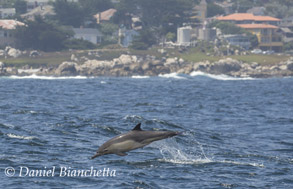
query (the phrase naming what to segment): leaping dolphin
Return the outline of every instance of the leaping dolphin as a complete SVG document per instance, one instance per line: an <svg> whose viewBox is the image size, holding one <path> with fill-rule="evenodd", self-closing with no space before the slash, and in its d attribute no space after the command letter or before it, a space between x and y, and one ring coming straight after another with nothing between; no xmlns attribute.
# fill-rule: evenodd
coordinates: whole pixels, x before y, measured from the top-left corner
<svg viewBox="0 0 293 189"><path fill-rule="evenodd" d="M105 155L108 154L115 154L121 156L127 156L126 152L139 148L141 148L155 141L171 137L179 134L179 132L169 131L145 131L141 129L141 123L139 123L130 131L126 133L122 134L119 135L109 140L102 145L98 150L95 155L90 158L93 159L99 156Z"/></svg>

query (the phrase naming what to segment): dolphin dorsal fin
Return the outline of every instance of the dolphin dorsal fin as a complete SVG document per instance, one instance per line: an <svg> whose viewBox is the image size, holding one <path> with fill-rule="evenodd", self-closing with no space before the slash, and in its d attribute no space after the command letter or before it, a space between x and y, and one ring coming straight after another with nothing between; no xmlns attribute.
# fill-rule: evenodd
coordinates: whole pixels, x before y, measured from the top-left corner
<svg viewBox="0 0 293 189"><path fill-rule="evenodd" d="M138 124L131 130L136 131L142 131L141 127L141 123Z"/></svg>

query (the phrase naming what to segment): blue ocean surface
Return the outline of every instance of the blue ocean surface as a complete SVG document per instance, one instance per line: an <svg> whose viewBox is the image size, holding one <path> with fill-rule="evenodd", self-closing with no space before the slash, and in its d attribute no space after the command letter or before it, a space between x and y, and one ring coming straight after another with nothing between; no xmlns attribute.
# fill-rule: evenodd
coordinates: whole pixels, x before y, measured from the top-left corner
<svg viewBox="0 0 293 189"><path fill-rule="evenodd" d="M0 188L293 188L293 78L252 79L248 78L241 79L197 73L187 75L170 74L157 77L107 78L61 77L62 78L32 76L26 77L0 77L0 83ZM141 121L143 130L164 130L181 131L181 135L155 142L143 148L128 152L128 156L107 155L91 160L99 146L112 137L130 130Z"/></svg>

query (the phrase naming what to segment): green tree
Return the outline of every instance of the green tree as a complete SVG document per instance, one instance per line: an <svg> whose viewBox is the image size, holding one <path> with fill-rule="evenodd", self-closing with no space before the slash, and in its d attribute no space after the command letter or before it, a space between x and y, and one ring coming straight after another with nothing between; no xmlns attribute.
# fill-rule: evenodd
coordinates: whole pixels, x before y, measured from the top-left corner
<svg viewBox="0 0 293 189"><path fill-rule="evenodd" d="M111 1L109 0L79 0L79 3L81 6L86 12L87 16L93 17L91 16L99 12L101 12L107 10L114 7Z"/></svg>
<svg viewBox="0 0 293 189"><path fill-rule="evenodd" d="M225 14L225 12L223 8L213 3L209 3L207 6L207 17L213 17L213 16Z"/></svg>
<svg viewBox="0 0 293 189"><path fill-rule="evenodd" d="M233 10L235 10L240 13L244 13L249 9L253 7L254 6L253 2L254 4L253 0L236 0L234 1Z"/></svg>
<svg viewBox="0 0 293 189"><path fill-rule="evenodd" d="M236 24L220 21L215 21L213 22L208 26L212 28L213 27L219 28L223 34L240 34L245 33L245 30L235 25Z"/></svg>
<svg viewBox="0 0 293 189"><path fill-rule="evenodd" d="M166 40L169 41L173 41L174 42L176 38L176 34L171 32L168 32L166 35Z"/></svg>
<svg viewBox="0 0 293 189"><path fill-rule="evenodd" d="M156 39L153 33L155 33L154 32L148 29L149 30L141 30L138 36L135 36L131 46L131 48L139 50L145 50L147 49L156 43Z"/></svg>
<svg viewBox="0 0 293 189"><path fill-rule="evenodd" d="M61 50L65 48L65 41L70 38L74 34L71 32L61 27L54 23L46 21L40 17L36 17L34 21L27 21L26 25L17 27L14 34L17 40L16 39L17 45L16 43L17 48L24 49L32 49L46 51L57 51Z"/></svg>
<svg viewBox="0 0 293 189"><path fill-rule="evenodd" d="M111 23L106 23L108 22L100 24L100 29L104 36L104 38L103 36L104 40L103 43L108 44L113 44L118 42L118 35L114 35L118 30L119 29L118 25Z"/></svg>
<svg viewBox="0 0 293 189"><path fill-rule="evenodd" d="M188 22L189 20L189 16L188 16L193 7L193 5L192 0L159 0L161 1L153 0L148 0L146 1L139 1L139 4L142 10L142 21L144 26L151 28L156 27L158 32L157 35L161 36L165 36L168 32L172 32L175 33L177 29L177 27L182 25L184 22Z"/></svg>
<svg viewBox="0 0 293 189"><path fill-rule="evenodd" d="M118 4L114 5L117 10L113 18L113 22L119 25L122 25L129 29L131 28L131 15L138 15L139 13L138 9L139 5L139 0L120 0Z"/></svg>
<svg viewBox="0 0 293 189"><path fill-rule="evenodd" d="M251 47L252 49L257 47L259 43L258 40L257 36L249 32L246 32L246 34L248 37L251 44Z"/></svg>
<svg viewBox="0 0 293 189"><path fill-rule="evenodd" d="M56 14L55 18L59 21L60 24L73 26L74 27L79 27L83 25L85 18L86 14L85 11L78 3L74 2L68 2L65 0L57 0L53 3L54 9L54 10Z"/></svg>
<svg viewBox="0 0 293 189"><path fill-rule="evenodd" d="M26 1L22 0L17 0L16 2L15 0L14 6L16 13L16 14L21 15L19 14L23 14L27 12L27 5Z"/></svg>

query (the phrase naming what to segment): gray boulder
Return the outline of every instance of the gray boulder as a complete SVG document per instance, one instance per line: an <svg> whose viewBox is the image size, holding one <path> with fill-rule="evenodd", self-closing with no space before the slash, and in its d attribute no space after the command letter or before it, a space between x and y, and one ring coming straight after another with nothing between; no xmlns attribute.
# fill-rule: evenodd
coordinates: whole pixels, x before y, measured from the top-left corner
<svg viewBox="0 0 293 189"><path fill-rule="evenodd" d="M62 62L64 63L60 64L58 68L56 69L55 74L61 76L65 76L76 75L78 74L77 71L78 64L74 62Z"/></svg>
<svg viewBox="0 0 293 189"><path fill-rule="evenodd" d="M5 49L8 55L9 56L15 58L19 57L22 53L20 50L13 48L9 47L5 47L7 48Z"/></svg>

